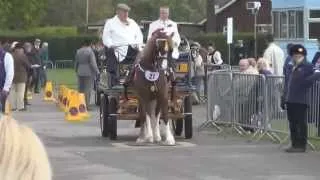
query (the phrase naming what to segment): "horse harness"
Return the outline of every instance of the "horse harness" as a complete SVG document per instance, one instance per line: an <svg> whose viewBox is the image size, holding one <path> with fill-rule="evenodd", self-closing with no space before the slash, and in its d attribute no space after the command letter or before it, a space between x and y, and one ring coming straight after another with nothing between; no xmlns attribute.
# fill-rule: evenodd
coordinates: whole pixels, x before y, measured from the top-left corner
<svg viewBox="0 0 320 180"><path fill-rule="evenodd" d="M154 93L156 93L158 90L157 83L159 80L161 71L164 71L165 76L169 76L168 70L168 66L167 57L158 55L160 56L157 56L158 60L154 61L153 68L151 68L156 70L154 71L148 70L143 68L143 66L139 63L135 65L136 70L138 70L144 74L144 78L153 85L150 85L150 91ZM136 71L134 79L136 76L137 71ZM158 61L161 59L163 61ZM157 62L162 62L160 63Z"/></svg>

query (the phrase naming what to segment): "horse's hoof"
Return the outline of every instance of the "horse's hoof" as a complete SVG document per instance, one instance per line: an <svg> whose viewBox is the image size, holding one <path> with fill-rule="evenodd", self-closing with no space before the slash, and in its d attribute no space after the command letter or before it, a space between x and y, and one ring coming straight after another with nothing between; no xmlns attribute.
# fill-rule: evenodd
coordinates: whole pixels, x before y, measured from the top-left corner
<svg viewBox="0 0 320 180"><path fill-rule="evenodd" d="M163 143L164 145L171 146L175 146L175 140L172 136L172 138L167 138Z"/></svg>
<svg viewBox="0 0 320 180"><path fill-rule="evenodd" d="M162 140L160 135L158 136L154 136L154 143L158 143L157 144L161 142L161 140Z"/></svg>
<svg viewBox="0 0 320 180"><path fill-rule="evenodd" d="M153 141L153 137L151 136L144 138L138 138L136 141L137 144L142 144L151 143L155 142Z"/></svg>

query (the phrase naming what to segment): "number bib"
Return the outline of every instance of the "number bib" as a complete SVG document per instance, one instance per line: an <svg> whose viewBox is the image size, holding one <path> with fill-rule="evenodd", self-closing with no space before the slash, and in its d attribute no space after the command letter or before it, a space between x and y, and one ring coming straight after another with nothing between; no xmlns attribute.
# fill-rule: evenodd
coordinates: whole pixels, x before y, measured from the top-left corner
<svg viewBox="0 0 320 180"><path fill-rule="evenodd" d="M145 78L149 81L153 82L158 80L159 78L160 73L158 72L145 71Z"/></svg>

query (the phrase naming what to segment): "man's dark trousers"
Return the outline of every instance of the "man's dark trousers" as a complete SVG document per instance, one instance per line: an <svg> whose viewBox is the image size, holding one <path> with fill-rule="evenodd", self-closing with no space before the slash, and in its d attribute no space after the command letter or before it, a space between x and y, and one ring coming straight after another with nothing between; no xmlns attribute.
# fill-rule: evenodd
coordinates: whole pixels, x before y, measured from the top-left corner
<svg viewBox="0 0 320 180"><path fill-rule="evenodd" d="M287 103L287 114L289 122L290 129L290 133L292 145L293 148L301 148L306 149L307 141L307 121L306 116L307 110L307 106L306 104L292 103Z"/></svg>

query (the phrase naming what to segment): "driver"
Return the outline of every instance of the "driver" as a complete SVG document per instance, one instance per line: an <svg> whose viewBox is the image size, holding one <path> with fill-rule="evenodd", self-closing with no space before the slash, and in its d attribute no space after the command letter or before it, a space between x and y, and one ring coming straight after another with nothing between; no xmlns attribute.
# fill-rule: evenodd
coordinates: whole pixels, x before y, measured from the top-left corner
<svg viewBox="0 0 320 180"><path fill-rule="evenodd" d="M117 4L117 10L116 15L112 18L107 20L105 24L102 37L103 43L107 48L106 52L107 60L107 71L109 75L109 88L117 84L118 84L118 63L132 64L134 60L139 51L138 47L143 44L143 35L140 28L136 22L132 19L127 16L130 10L129 6L125 4Z"/></svg>

